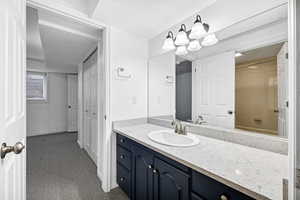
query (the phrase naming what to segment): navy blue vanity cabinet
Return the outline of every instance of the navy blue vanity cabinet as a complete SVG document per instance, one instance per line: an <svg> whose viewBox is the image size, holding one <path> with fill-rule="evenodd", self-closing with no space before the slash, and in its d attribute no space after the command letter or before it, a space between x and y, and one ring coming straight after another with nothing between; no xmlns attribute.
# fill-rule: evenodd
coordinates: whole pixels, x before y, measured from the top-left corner
<svg viewBox="0 0 300 200"><path fill-rule="evenodd" d="M197 199L204 200L256 200L246 195L227 186L213 179L198 172L194 171L192 171L192 190L194 194L194 198L191 199L195 200L199 200Z"/></svg>
<svg viewBox="0 0 300 200"><path fill-rule="evenodd" d="M117 167L117 182L120 188L126 193L128 197L131 197L131 191L132 187L131 178L131 171L126 168L120 164L118 162Z"/></svg>
<svg viewBox="0 0 300 200"><path fill-rule="evenodd" d="M190 176L184 172L157 158L154 158L154 171L153 169L154 177L154 200L189 200L189 182Z"/></svg>
<svg viewBox="0 0 300 200"><path fill-rule="evenodd" d="M134 187L132 190L132 199L135 200L153 200L153 162L154 156L152 152L145 148L139 145L133 145L132 148L133 157L132 182L134 183Z"/></svg>
<svg viewBox="0 0 300 200"><path fill-rule="evenodd" d="M117 182L119 186L127 195L127 196L131 198L132 194L131 192L133 187L132 180L131 181L132 175L132 154L131 149L132 141L129 139L121 135L117 134L117 153L116 157L117 163Z"/></svg>
<svg viewBox="0 0 300 200"><path fill-rule="evenodd" d="M254 200L254 199L215 180L196 171L195 171L184 165L144 146L124 136L117 134L117 182L122 190L126 193L131 200Z"/></svg>

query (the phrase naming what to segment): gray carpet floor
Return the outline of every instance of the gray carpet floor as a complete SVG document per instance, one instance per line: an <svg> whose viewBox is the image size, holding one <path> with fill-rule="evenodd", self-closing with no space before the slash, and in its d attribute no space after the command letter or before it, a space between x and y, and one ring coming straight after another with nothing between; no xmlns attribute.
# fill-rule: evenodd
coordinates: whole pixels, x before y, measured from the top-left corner
<svg viewBox="0 0 300 200"><path fill-rule="evenodd" d="M27 200L128 200L125 194L118 188L108 193L104 193L101 187L101 183L97 177L96 167L85 151L79 148L77 144L77 133L63 133L43 136L29 137L27 140Z"/></svg>

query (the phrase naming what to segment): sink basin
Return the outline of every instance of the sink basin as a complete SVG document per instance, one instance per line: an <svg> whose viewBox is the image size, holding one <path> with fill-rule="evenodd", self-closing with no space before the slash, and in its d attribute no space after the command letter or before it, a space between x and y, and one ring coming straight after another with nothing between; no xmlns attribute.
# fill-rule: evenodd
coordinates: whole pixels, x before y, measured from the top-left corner
<svg viewBox="0 0 300 200"><path fill-rule="evenodd" d="M182 147L186 147L193 146L199 144L199 139L194 135L188 133L187 135L180 135L175 133L174 130L161 130L159 131L154 131L149 133L148 136L149 138L155 142L166 145L171 146Z"/></svg>

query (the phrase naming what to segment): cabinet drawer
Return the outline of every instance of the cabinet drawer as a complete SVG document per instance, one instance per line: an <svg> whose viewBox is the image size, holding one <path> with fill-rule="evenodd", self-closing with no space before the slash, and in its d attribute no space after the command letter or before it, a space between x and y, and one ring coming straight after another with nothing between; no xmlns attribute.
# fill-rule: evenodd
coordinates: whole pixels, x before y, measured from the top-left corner
<svg viewBox="0 0 300 200"><path fill-rule="evenodd" d="M117 144L129 150L130 150L131 142L131 140L127 138L126 137L119 134L117 134Z"/></svg>
<svg viewBox="0 0 300 200"><path fill-rule="evenodd" d="M206 200L217 199L215 200L222 199L222 194L226 197L231 200L239 199L248 200L254 200L254 199L248 196L229 187L213 179L195 171L192 171L192 191L197 194L198 194L201 200Z"/></svg>
<svg viewBox="0 0 300 200"><path fill-rule="evenodd" d="M131 197L131 175L130 171L126 169L126 168L119 164L117 164L117 182L120 188L130 197Z"/></svg>
<svg viewBox="0 0 300 200"><path fill-rule="evenodd" d="M162 155L163 154L156 153L156 155L155 156L161 160L167 163L168 163L173 166L187 173L189 173L189 168L176 161L171 159L167 157Z"/></svg>
<svg viewBox="0 0 300 200"><path fill-rule="evenodd" d="M130 151L127 150L118 145L117 148L117 161L120 163L129 170L131 170L131 156L132 156Z"/></svg>
<svg viewBox="0 0 300 200"><path fill-rule="evenodd" d="M204 200L204 199L193 193L191 195L191 200Z"/></svg>

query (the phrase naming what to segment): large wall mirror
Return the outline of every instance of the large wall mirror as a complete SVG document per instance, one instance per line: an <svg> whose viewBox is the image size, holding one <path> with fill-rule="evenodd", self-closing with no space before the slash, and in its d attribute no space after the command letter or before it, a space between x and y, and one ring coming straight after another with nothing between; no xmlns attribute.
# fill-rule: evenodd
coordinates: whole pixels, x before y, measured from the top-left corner
<svg viewBox="0 0 300 200"><path fill-rule="evenodd" d="M287 137L288 77L288 32L287 5L283 5L243 20L215 33L220 40L216 45L202 48L195 52L190 52L186 55L177 56L173 51L154 57L149 60L148 80L149 84L149 117L163 119L176 119L202 126L219 127L230 129L238 129L262 134L266 134L283 137Z"/></svg>

